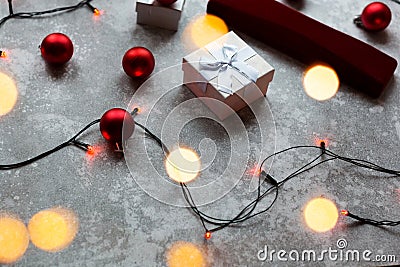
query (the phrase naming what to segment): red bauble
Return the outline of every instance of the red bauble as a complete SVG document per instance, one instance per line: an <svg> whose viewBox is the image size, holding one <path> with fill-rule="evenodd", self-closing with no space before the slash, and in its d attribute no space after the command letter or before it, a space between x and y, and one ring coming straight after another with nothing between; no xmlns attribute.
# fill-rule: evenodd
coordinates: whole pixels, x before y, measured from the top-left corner
<svg viewBox="0 0 400 267"><path fill-rule="evenodd" d="M127 139L132 136L135 127L135 123L131 114L127 111L123 109L119 108L114 108L109 110L101 117L100 124L100 129L101 133L106 140L119 143Z"/></svg>
<svg viewBox="0 0 400 267"><path fill-rule="evenodd" d="M157 0L160 4L165 5L170 5L176 2L178 0Z"/></svg>
<svg viewBox="0 0 400 267"><path fill-rule="evenodd" d="M73 54L74 49L73 44L69 37L61 33L53 33L44 38L40 46L41 54L45 61L51 64L57 64L59 65L64 64L70 60Z"/></svg>
<svg viewBox="0 0 400 267"><path fill-rule="evenodd" d="M361 16L361 21L363 26L366 30L373 31L380 31L384 29L390 24L391 20L391 11L387 5L383 3L379 2L375 2L368 4L364 9Z"/></svg>
<svg viewBox="0 0 400 267"><path fill-rule="evenodd" d="M127 75L133 78L145 78L150 75L153 71L155 66L155 60L153 54L147 49L143 47L134 47L127 51L123 57L122 64L123 68Z"/></svg>

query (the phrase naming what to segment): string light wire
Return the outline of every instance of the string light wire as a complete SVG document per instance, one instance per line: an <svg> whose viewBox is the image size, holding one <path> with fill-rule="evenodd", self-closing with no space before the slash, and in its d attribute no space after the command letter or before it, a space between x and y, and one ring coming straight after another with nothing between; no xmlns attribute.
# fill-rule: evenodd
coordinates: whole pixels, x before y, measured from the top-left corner
<svg viewBox="0 0 400 267"><path fill-rule="evenodd" d="M92 0L83 0L78 3L75 5L60 7L48 10L41 11L27 12L20 12L14 13L13 7L12 0L8 0L9 11L9 15L8 15L4 17L0 20L0 26L1 26L7 21L11 19L26 19L35 17L44 16L50 14L66 12L74 11L82 7L86 6L92 10L94 13L96 8L94 8L91 4Z"/></svg>
<svg viewBox="0 0 400 267"><path fill-rule="evenodd" d="M188 186L184 183L179 183L185 200L194 214L198 216L205 231L205 238L209 239L212 233L233 225L243 223L250 219L265 213L271 209L277 201L279 194L279 189L286 183L302 174L328 162L336 160L343 161L362 168L400 177L400 171L385 168L369 161L339 155L327 149L324 142L321 142L320 146L307 146L303 145L290 147L274 153L265 158L260 164L259 169L257 192L256 198L242 208L237 215L230 219L218 218L207 214L199 210ZM270 174L265 171L263 167L268 160L279 155L290 152L299 149L317 149L319 152L316 157L306 164L297 169L279 181ZM23 167L50 155L68 146L72 145L87 151L93 149L90 145L78 140L82 134L94 125L99 123L101 119L97 119L88 124L70 139L54 148L28 160L13 164L0 165L0 170L8 170ZM395 226L400 225L400 221L378 220L367 219L349 212L344 209L341 214L363 223L378 226ZM135 121L135 124L139 127L162 148L167 156L169 152L167 147L159 137L143 125ZM262 200L272 192L276 192L271 202L260 210L256 210ZM262 192L262 187L265 181L271 185ZM140 110L136 107L131 113L134 116ZM209 224L214 226L212 228L207 226Z"/></svg>
<svg viewBox="0 0 400 267"><path fill-rule="evenodd" d="M184 197L191 209L199 218L206 232L204 238L209 239L212 233L234 224L242 223L252 218L262 214L270 210L276 202L279 192L279 188L292 179L319 166L331 161L338 160L346 162L359 167L379 172L396 176L400 176L400 171L393 170L382 167L374 163L360 159L347 157L339 155L327 149L324 142L321 142L321 146L294 146L274 153L264 159L260 165L258 181L257 194L256 198L241 210L236 216L231 219L226 219L213 217L199 210L186 184L180 183ZM312 160L287 176L279 182L269 174L264 171L263 167L267 160L284 153L299 149L318 149L321 153ZM363 223L378 226L395 226L400 225L400 221L393 221L385 220L379 221L360 217L345 210L342 214ZM255 210L261 200L275 190L275 196L268 206L260 211L255 212ZM261 189L262 181L267 181L273 185L261 193ZM215 225L216 227L208 229L207 224Z"/></svg>
<svg viewBox="0 0 400 267"><path fill-rule="evenodd" d="M341 160L359 167L383 173L400 176L400 172L382 167L369 161L341 156L326 149L325 143L321 142L321 146L294 146L275 153L269 156L263 160L260 166L260 174L258 178L257 194L256 198L244 207L236 216L231 219L223 219L214 217L206 214L198 209L188 187L185 183L180 183L184 197L191 209L200 219L203 226L206 231L205 238L210 238L212 232L218 231L234 224L242 223L271 209L276 202L279 194L279 188L292 179L318 166L334 160ZM273 177L262 169L263 166L267 160L280 154L302 148L315 148L321 151L321 154L308 163L292 173L279 182ZM43 16L51 14L75 11L80 8L86 6L96 15L100 15L100 11L91 4L92 0L85 0L81 1L75 5L60 7L48 10L31 12L20 12L14 13L12 0L8 0L9 15L0 19L0 27L6 22L11 19L26 19ZM48 156L68 146L73 145L87 151L93 148L90 145L78 140L79 136L94 125L100 123L100 118L90 123L86 126L70 139L50 150L30 159L14 164L0 165L0 170L8 170L23 167ZM400 224L400 221L392 221L384 220L380 221L364 218L344 210L342 214L358 221L376 226L396 226ZM135 124L141 128L168 154L169 150L159 137L154 134L142 124L135 122ZM260 211L255 212L260 201L273 191L276 193L270 204ZM263 192L261 192L262 184L266 181L272 185ZM6 57L6 53L0 50L0 57ZM214 228L208 229L206 223L214 225ZM318 162L324 155L329 157ZM400 0L390 0L396 3L400 4Z"/></svg>
<svg viewBox="0 0 400 267"><path fill-rule="evenodd" d="M24 161L13 164L0 165L0 170L9 170L18 168L26 166L33 163L54 153L68 146L73 145L74 145L82 149L88 150L90 146L89 145L84 143L77 140L76 140L81 134L94 125L100 122L100 118L90 123L86 126L70 139L67 141L59 145L54 148L43 153L37 156Z"/></svg>
<svg viewBox="0 0 400 267"><path fill-rule="evenodd" d="M206 231L206 238L211 237L211 233L220 230L233 224L242 223L249 219L264 213L271 209L278 197L279 193L279 188L292 179L318 166L333 160L341 160L360 167L380 172L399 176L399 171L391 170L380 166L371 162L359 159L340 156L325 148L325 143L321 142L321 147L313 146L294 146L275 153L264 159L260 166L260 172L257 189L257 197L247 205L232 219L223 219L210 216L200 211L196 205L188 187L185 183L180 183L184 197L192 210L200 219L203 226ZM321 154L314 159L285 178L282 181L278 182L270 175L265 172L262 168L266 161L270 158L289 151L301 148L316 148L321 150ZM13 18L20 19L30 18L55 13L73 11L87 5L97 16L100 11L91 4L92 0L84 0L75 5L57 8L49 10L36 12L22 12L14 14L12 0L8 0L9 11L9 15L0 20L0 27L8 20ZM89 124L69 140L54 148L31 159L16 164L4 165L0 165L0 170L5 170L17 168L25 166L50 155L70 145L74 145L85 150L91 149L88 144L76 140L80 135L92 126L98 123L101 120L95 120ZM346 210L342 214L349 217L364 223L379 226L396 226L400 224L400 221L389 221L387 220L379 221L363 218L353 214ZM272 191L275 191L275 196L272 201L267 207L260 211L253 213L261 200ZM162 140L155 135L140 123L134 123L141 128L168 154L169 152ZM262 176L267 181L273 185L261 194ZM315 164L324 154L330 157ZM206 222L216 226L215 228L209 229L206 226ZM6 57L5 52L0 51L1 56ZM399 0L390 0L396 3L400 4Z"/></svg>
<svg viewBox="0 0 400 267"><path fill-rule="evenodd" d="M90 145L81 141L77 140L80 136L90 128L100 122L100 119L96 119L87 125L83 128L76 134L73 137L59 145L47 151L27 160L18 163L10 164L0 165L0 170L9 170L18 168L26 166L57 152L67 147L72 145L77 147L86 151L90 151L94 148ZM142 128L147 134L151 134L151 137L161 145L165 146L160 139L153 134L147 128L140 124L135 122L135 124ZM135 107L131 113L132 116L136 115L139 109Z"/></svg>
<svg viewBox="0 0 400 267"><path fill-rule="evenodd" d="M93 0L83 0L78 3L74 5L61 7L56 8L42 11L24 12L20 12L14 13L14 10L12 0L8 0L8 4L9 14L1 19L0 20L0 27L6 22L11 19L26 19L47 16L45 15L60 13L71 12L86 6L87 7L96 15L100 15L101 13L98 9L94 7L91 3ZM5 52L0 50L0 57L1 57L5 58L6 56Z"/></svg>
<svg viewBox="0 0 400 267"><path fill-rule="evenodd" d="M336 160L340 160L362 168L396 176L400 176L400 171L398 171L382 167L374 163L360 159L347 157L339 155L327 149L322 141L320 146L307 146L303 145L290 147L274 153L265 158L261 163L259 169L257 192L256 198L242 208L237 215L230 219L218 218L207 214L199 210L188 186L184 183L180 183L184 199L188 204L193 213L198 216L205 231L205 238L209 239L212 233L233 225L242 223L250 219L265 213L271 209L277 201L279 194L279 188L289 181L302 174L328 162ZM316 149L320 152L316 157L290 174L280 181L277 180L262 168L268 160L277 156L298 149ZM23 167L50 155L68 146L73 145L87 151L91 149L91 146L78 140L82 134L94 125L99 123L101 119L97 119L88 124L70 139L54 148L28 160L13 164L0 165L0 170L8 170ZM341 214L363 223L378 226L395 226L400 225L400 221L378 220L367 219L349 212L344 209ZM163 150L168 155L169 151L165 143L145 126L135 121L136 125L144 130L147 135L155 141ZM260 210L256 210L260 203L266 196L272 192L276 192L271 202ZM266 182L272 185L262 192L262 186ZM136 107L131 114L134 115L140 110ZM213 225L213 228L209 228L207 224Z"/></svg>
<svg viewBox="0 0 400 267"><path fill-rule="evenodd" d="M363 218L354 214L353 214L346 210L342 210L341 213L343 216L347 216L360 222L365 224L369 224L375 226L396 226L400 225L400 221L396 221L384 220L379 221L371 219Z"/></svg>

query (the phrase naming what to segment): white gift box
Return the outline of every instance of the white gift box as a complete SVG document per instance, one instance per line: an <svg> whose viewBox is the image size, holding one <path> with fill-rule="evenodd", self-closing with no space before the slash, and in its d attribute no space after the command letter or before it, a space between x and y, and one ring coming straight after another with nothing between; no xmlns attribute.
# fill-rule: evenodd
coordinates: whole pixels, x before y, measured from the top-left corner
<svg viewBox="0 0 400 267"><path fill-rule="evenodd" d="M269 83L273 80L274 68L269 64L240 38L232 31L222 37L207 45L184 57L182 67L184 74L184 83L195 95L201 99L206 106L222 120L266 95Z"/></svg>
<svg viewBox="0 0 400 267"><path fill-rule="evenodd" d="M137 20L137 24L143 24L155 26L166 29L176 31L178 28L179 22L185 1L186 0L178 0L172 4L167 6L161 4L155 0L137 0L136 4Z"/></svg>

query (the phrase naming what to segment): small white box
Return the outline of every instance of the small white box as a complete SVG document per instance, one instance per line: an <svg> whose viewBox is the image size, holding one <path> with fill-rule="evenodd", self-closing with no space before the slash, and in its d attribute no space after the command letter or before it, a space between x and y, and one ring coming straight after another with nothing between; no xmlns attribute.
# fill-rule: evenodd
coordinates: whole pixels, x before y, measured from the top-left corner
<svg viewBox="0 0 400 267"><path fill-rule="evenodd" d="M215 114L219 119L223 120L243 108L254 102L258 99L266 95L269 83L273 80L274 68L244 42L244 41L232 31L204 47L199 49L183 58L182 70L184 71L184 84Z"/></svg>
<svg viewBox="0 0 400 267"><path fill-rule="evenodd" d="M178 28L179 22L185 1L186 0L178 0L172 4L167 6L161 4L156 0L137 0L136 4L137 20L137 24L143 24L155 26L166 29L176 31Z"/></svg>

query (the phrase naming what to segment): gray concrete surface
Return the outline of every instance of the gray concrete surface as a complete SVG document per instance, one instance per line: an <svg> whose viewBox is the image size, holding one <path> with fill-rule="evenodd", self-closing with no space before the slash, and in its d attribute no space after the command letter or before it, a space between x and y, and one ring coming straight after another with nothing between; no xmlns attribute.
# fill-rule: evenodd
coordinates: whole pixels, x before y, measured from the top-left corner
<svg viewBox="0 0 400 267"><path fill-rule="evenodd" d="M147 168L142 167L151 162L162 174L161 153L153 142L146 142L148 156L134 153L134 148L130 148L130 170L120 155L113 153L102 138L96 127L84 136L83 140L101 146L102 150L95 158L89 159L81 150L71 147L29 166L16 170L0 172L0 210L15 213L26 223L38 211L58 205L74 210L80 219L80 230L71 246L61 252L49 253L40 250L31 244L23 258L14 266L166 266L166 253L175 242L184 241L200 246L211 266L345 266L372 266L380 263L331 261L327 259L320 262L262 262L257 259L257 252L267 246L275 250L335 249L337 240L343 238L347 240L349 249L370 250L375 254L394 254L400 263L400 228L382 228L355 224L351 220L340 218L335 228L327 233L317 234L308 229L302 216L305 204L314 197L323 195L335 202L339 209L347 207L370 218L400 219L400 180L357 169L341 163L333 163L303 175L284 186L277 202L271 211L246 223L246 227L228 228L214 234L211 240L204 242L202 226L196 217L186 208L168 205L147 194L137 182L146 179ZM8 21L0 30L0 46L9 50L10 61L0 61L0 70L15 79L19 92L18 102L12 112L0 118L0 163L16 162L31 157L64 141L85 125L111 107L126 107L134 96L133 102L146 102L156 90L170 90L160 80L150 84L146 100L134 95L139 84L130 80L122 70L121 61L124 52L131 47L141 45L153 50L156 60L156 73L181 62L183 56L191 51L184 43L183 34L187 25L197 16L205 14L207 0L188 0L183 13L179 29L176 33L147 26L136 25L135 2L131 0L117 1L95 0L94 4L106 12L96 21L85 7L74 12L43 19ZM259 155L291 146L313 144L314 137L329 137L331 149L339 153L372 160L390 168L399 169L400 145L399 69L386 92L379 100L373 100L342 84L336 97L326 102L318 102L305 95L302 86L302 74L307 67L256 40L239 33L256 51L275 67L276 73L267 95L270 110L259 125L249 110L239 112L247 131L250 150L242 159L250 170ZM307 15L362 40L399 59L400 45L400 5L384 0L392 8L393 22L386 31L378 34L369 34L352 25L352 16L359 14L368 1L327 1L310 0L295 4ZM215 142L215 160L202 175L206 180L224 172L230 158L230 142L224 129L205 119L197 119L185 125L179 134L180 142L197 149L204 137ZM45 65L37 46L46 35L59 31L71 36L76 49L73 59L63 70L55 70ZM251 179L245 175L230 193L220 200L202 208L211 214L221 217L232 217L252 196L248 192ZM160 101L150 115L147 125L159 133L168 112L181 103L195 98L185 87L178 87ZM278 180L315 154L305 151L287 155L274 163L273 169ZM39 10L63 5L71 1L57 0L53 1L15 1L15 10ZM6 1L0 4L0 17L7 14ZM169 197L183 200L180 191L175 190ZM193 113L201 114L202 106L194 106ZM267 151L261 152L261 145L267 140ZM139 115L136 120L144 122L145 115ZM263 141L263 127L269 132ZM137 128L134 139L143 134ZM182 76L178 71L174 79Z"/></svg>

